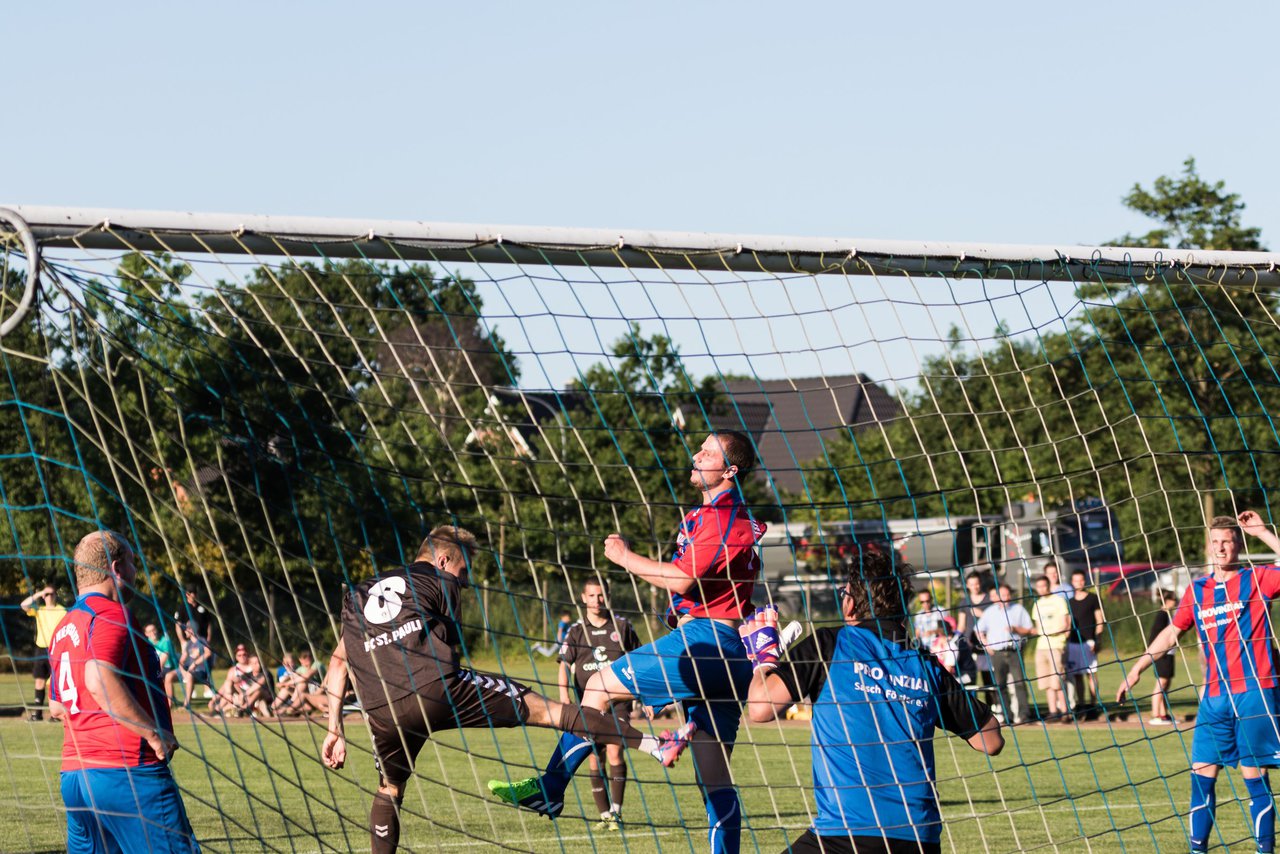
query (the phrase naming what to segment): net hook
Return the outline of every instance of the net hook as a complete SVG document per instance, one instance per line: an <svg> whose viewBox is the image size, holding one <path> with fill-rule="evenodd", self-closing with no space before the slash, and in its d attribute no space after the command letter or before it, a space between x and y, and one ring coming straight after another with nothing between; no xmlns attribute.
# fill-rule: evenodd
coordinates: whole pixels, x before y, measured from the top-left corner
<svg viewBox="0 0 1280 854"><path fill-rule="evenodd" d="M0 208L0 220L8 223L21 239L28 264L28 272L25 284L25 289L13 313L0 324L0 339L12 330L22 321L33 302L38 285L41 260L39 245L26 221L16 212L7 208Z"/></svg>

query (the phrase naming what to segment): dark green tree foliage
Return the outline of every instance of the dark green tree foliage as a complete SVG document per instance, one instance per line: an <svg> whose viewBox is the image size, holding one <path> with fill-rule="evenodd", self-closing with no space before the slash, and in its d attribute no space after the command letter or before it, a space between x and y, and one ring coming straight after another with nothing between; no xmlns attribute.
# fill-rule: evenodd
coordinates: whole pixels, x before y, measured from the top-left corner
<svg viewBox="0 0 1280 854"><path fill-rule="evenodd" d="M1033 496L1051 503L1085 495L1100 495L1119 513L1128 557L1196 561L1203 542L1202 496L1260 504L1280 478L1280 435L1270 413L1280 411L1279 337L1276 294L1235 278L1195 282L1172 268L1148 279L1081 282L1076 291L1082 305L1062 333L1047 332L1018 341L998 333L995 346L967 352L955 332L948 352L924 362L918 390L907 401L907 415L878 432L849 433L833 454L838 468L816 467L811 477L818 506L852 505L860 517L875 517L882 509L889 517L1001 512L1009 501ZM1261 249L1259 229L1242 227L1240 198L1200 179L1190 158L1180 179L1159 178L1151 191L1135 186L1125 204L1160 221L1163 227L1124 242L1150 246L1176 242L1179 248Z"/></svg>

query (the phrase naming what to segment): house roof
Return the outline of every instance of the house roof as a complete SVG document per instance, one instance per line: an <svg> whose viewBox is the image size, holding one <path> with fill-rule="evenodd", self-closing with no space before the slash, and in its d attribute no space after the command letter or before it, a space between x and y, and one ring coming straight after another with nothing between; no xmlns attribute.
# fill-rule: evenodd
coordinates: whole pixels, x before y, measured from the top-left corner
<svg viewBox="0 0 1280 854"><path fill-rule="evenodd" d="M848 427L859 429L897 418L904 412L898 400L885 389L862 374L770 380L740 379L722 380L722 386L735 404L734 409L713 419L716 427L749 431L757 441L763 468L767 468L779 488L795 492L804 490L799 465L822 457L825 445L844 433Z"/></svg>

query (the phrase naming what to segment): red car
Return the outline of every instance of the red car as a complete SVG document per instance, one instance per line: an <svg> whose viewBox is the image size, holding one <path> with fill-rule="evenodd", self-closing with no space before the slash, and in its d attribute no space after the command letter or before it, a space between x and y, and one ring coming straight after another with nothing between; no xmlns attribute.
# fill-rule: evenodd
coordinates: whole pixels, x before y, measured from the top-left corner
<svg viewBox="0 0 1280 854"><path fill-rule="evenodd" d="M1137 598L1150 598L1152 590L1160 585L1160 573L1172 567L1171 563L1128 563L1096 567L1093 572L1094 582L1100 594L1109 598L1127 599L1131 596Z"/></svg>

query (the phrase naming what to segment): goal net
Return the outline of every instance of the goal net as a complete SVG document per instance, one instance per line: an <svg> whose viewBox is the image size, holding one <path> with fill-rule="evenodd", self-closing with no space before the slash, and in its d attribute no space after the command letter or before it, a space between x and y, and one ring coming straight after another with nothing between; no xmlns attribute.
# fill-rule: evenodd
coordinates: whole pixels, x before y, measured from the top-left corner
<svg viewBox="0 0 1280 854"><path fill-rule="evenodd" d="M133 615L183 652L179 624L208 625L216 690L241 644L269 675L306 655L324 665L337 640L342 599L353 584L413 560L426 533L438 524L462 525L482 540L461 618L467 666L516 678L557 699L562 615L582 619L584 581L608 582L611 610L628 618L644 643L664 634L665 596L604 558L604 537L621 531L644 556L669 560L683 515L700 501L689 463L710 430L738 429L752 438L762 462L741 489L765 526L756 599L813 629L837 623L845 565L864 548L893 550L949 616L961 612L969 574L985 592L999 583L1033 611L1033 580L1055 563L1065 587L1080 568L1106 619L1095 639L1099 701L1089 672L1064 680L1075 715L1052 718L1030 645L1009 684L992 692L949 621L920 636L1010 723L1005 752L990 758L941 733L935 743L944 850L1185 850L1191 726L1201 676L1192 634L1185 637L1168 697L1173 726L1150 725L1150 675L1127 704L1107 702L1146 640L1165 590L1177 596L1204 567L1208 518L1253 508L1271 525L1280 473L1276 255L1064 247L1006 247L463 226L16 207L1 214L0 344L4 389L0 397L0 601L7 670L0 699L0 820L7 850L44 851L61 846L60 727L34 719L35 620L18 605L49 583L64 607L74 598L71 549L91 529L114 528L136 545L140 571ZM366 728L352 712L347 769L328 772L318 759L326 723L301 684L287 703L210 711L211 687L172 685L178 753L172 767L204 850L341 851L365 848L377 774ZM437 733L423 749L403 804L402 849L705 851L707 823L690 761L668 770L632 751L621 833L602 830L585 768L554 823L491 799L484 782L539 774L556 740L549 730L480 728ZM743 801L743 850L779 852L815 819L808 708L800 703L785 720L742 726L730 765ZM1252 840L1245 786L1232 775L1219 784L1217 838L1228 846Z"/></svg>

